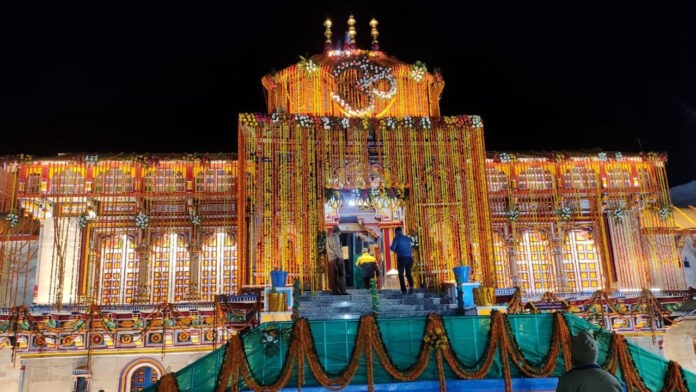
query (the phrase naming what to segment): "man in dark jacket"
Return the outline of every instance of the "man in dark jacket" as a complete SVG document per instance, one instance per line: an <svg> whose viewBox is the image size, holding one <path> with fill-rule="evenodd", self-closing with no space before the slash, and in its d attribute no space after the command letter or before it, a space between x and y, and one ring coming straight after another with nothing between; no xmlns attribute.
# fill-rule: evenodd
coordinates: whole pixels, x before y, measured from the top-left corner
<svg viewBox="0 0 696 392"><path fill-rule="evenodd" d="M407 292L404 276L408 282L408 293L413 295L414 287L412 274L413 260L411 239L407 236L403 234L403 229L399 227L395 229L395 236L391 243L390 250L395 253L397 257L397 267L400 286L402 294L406 294Z"/></svg>

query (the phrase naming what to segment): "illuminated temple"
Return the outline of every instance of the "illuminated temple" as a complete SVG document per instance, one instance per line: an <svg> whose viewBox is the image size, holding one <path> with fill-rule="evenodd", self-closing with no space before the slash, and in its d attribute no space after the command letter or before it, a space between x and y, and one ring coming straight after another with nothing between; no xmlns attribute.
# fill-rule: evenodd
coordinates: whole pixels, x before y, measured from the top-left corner
<svg viewBox="0 0 696 392"><path fill-rule="evenodd" d="M53 157L3 156L0 172L0 355L6 375L0 382L32 392L58 380L74 391L91 382L90 391L137 391L222 345L235 332L228 319L220 322L218 296L244 293L246 288L268 286L270 271L283 269L304 292L318 293L328 289L324 241L334 227L341 226L349 260L368 246L386 272L397 268L389 245L399 225L417 242L414 273L418 288L439 293L454 283L453 267L471 266L471 280L494 289L518 287L523 299L532 300L552 292L562 298L589 298L596 294L636 296L645 291L681 299L692 283L686 279L669 192L663 153L485 151L483 120L476 115L441 115L438 103L446 81L421 63L407 64L379 49L377 22L371 21L370 50L356 47L355 21L350 17L346 42L335 45L330 22L325 23L325 50L261 79L266 92L266 113L239 114L237 153L61 154ZM112 368L111 378L99 380L99 369Z"/></svg>

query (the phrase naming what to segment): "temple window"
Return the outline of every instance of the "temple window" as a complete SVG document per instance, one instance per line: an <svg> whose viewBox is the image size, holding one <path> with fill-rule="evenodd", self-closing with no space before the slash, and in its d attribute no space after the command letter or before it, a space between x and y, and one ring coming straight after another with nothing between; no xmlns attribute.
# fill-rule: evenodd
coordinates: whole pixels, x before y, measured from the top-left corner
<svg viewBox="0 0 696 392"><path fill-rule="evenodd" d="M226 171L222 169L209 169L205 171L198 173L196 177L196 192L227 192L234 189L234 179L235 179L230 171Z"/></svg>
<svg viewBox="0 0 696 392"><path fill-rule="evenodd" d="M66 169L54 174L51 179L51 185L50 189L52 194L75 194L84 192L84 177L72 169Z"/></svg>
<svg viewBox="0 0 696 392"><path fill-rule="evenodd" d="M518 180L518 187L522 190L549 190L553 188L553 179L550 172L540 167L530 167L519 175Z"/></svg>
<svg viewBox="0 0 696 392"><path fill-rule="evenodd" d="M101 174L94 179L94 191L98 193L118 193L133 192L133 178L118 168L113 168Z"/></svg>
<svg viewBox="0 0 696 392"><path fill-rule="evenodd" d="M595 246L591 231L584 229L571 230L565 239L563 251L563 268L570 291L575 292L595 292L603 287L601 269L599 257L597 250Z"/></svg>
<svg viewBox="0 0 696 392"><path fill-rule="evenodd" d="M159 193L178 192L185 192L185 179L183 175L180 171L176 171L169 169L158 169L147 174L144 179L144 188L145 192L155 192Z"/></svg>
<svg viewBox="0 0 696 392"><path fill-rule="evenodd" d="M597 173L590 169L582 166L574 167L565 172L563 176L563 185L565 189L594 189L598 187Z"/></svg>
<svg viewBox="0 0 696 392"><path fill-rule="evenodd" d="M150 281L152 285L152 299L153 303L172 302L184 301L190 285L190 259L186 244L183 237L175 233L166 233L155 238L152 250L152 268Z"/></svg>
<svg viewBox="0 0 696 392"><path fill-rule="evenodd" d="M521 235L517 244L517 262L518 282L524 291L531 293L541 293L554 290L556 286L556 274L553 267L553 261L549 242L545 235L537 231L525 231Z"/></svg>
<svg viewBox="0 0 696 392"><path fill-rule="evenodd" d="M240 283L238 279L237 247L235 238L229 234L224 232L218 232L209 237L204 243L201 250L200 273L201 284L200 285L200 299L204 301L213 301L215 294L223 294L237 292L240 287Z"/></svg>
<svg viewBox="0 0 696 392"><path fill-rule="evenodd" d="M620 188L627 188L631 187L631 181L629 172L627 170L619 168L614 168L607 171L608 184L608 188L613 188L615 189Z"/></svg>
<svg viewBox="0 0 696 392"><path fill-rule="evenodd" d="M35 174L31 174L28 176L27 183L27 192L36 194L40 193L41 189L41 175L36 173Z"/></svg>
<svg viewBox="0 0 696 392"><path fill-rule="evenodd" d="M655 176L651 176L650 172L646 169L645 168L642 168L638 169L638 176L639 184L641 188L651 188L655 186L653 179L657 177Z"/></svg>
<svg viewBox="0 0 696 392"><path fill-rule="evenodd" d="M128 236L121 235L106 238L101 247L101 266L102 264L99 298L101 305L127 304L132 304L136 292L138 277L138 261L136 257L135 246L133 242Z"/></svg>
<svg viewBox="0 0 696 392"><path fill-rule="evenodd" d="M486 168L486 174L488 186L488 190L491 192L495 192L509 189L508 188L508 179L507 175L503 172L499 170L492 168Z"/></svg>

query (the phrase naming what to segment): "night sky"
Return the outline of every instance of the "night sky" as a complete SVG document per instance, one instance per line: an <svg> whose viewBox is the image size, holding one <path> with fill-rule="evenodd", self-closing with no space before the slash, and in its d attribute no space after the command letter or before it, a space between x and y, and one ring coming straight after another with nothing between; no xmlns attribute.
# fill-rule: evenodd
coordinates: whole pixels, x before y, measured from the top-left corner
<svg viewBox="0 0 696 392"><path fill-rule="evenodd" d="M88 2L32 2L4 10L0 86L0 155L21 153L48 157L62 152L85 153L134 153L235 152L238 113L266 111L260 77L323 50L323 20L332 18L334 39L342 38L350 12L356 17L358 47L369 48L369 20L374 16L379 22L381 50L408 63L424 61L430 71L439 67L446 83L441 102L443 115L478 114L484 121L487 151L597 150L631 152L646 151L667 152L670 186L696 180L696 14L691 6L642 1L592 5L587 2L453 2L388 1L230 2Z"/></svg>

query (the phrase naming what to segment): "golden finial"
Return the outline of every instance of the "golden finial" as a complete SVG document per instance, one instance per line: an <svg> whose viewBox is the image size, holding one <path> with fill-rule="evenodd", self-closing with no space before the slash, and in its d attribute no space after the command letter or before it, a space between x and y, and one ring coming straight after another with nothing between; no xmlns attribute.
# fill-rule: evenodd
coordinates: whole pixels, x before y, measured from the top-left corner
<svg viewBox="0 0 696 392"><path fill-rule="evenodd" d="M379 44L378 39L379 33L377 29L378 21L374 18L373 17L369 23L369 24L371 28L372 46L372 50L379 50Z"/></svg>
<svg viewBox="0 0 696 392"><path fill-rule="evenodd" d="M355 42L356 36L356 32L355 25L356 21L353 16L352 13L349 17L348 22L348 34L350 42L350 46L355 47L356 41Z"/></svg>
<svg viewBox="0 0 696 392"><path fill-rule="evenodd" d="M332 23L331 21L328 17L323 24L325 28L324 34L325 38L325 50L331 50L332 44L331 40L332 36L332 30L331 32Z"/></svg>

